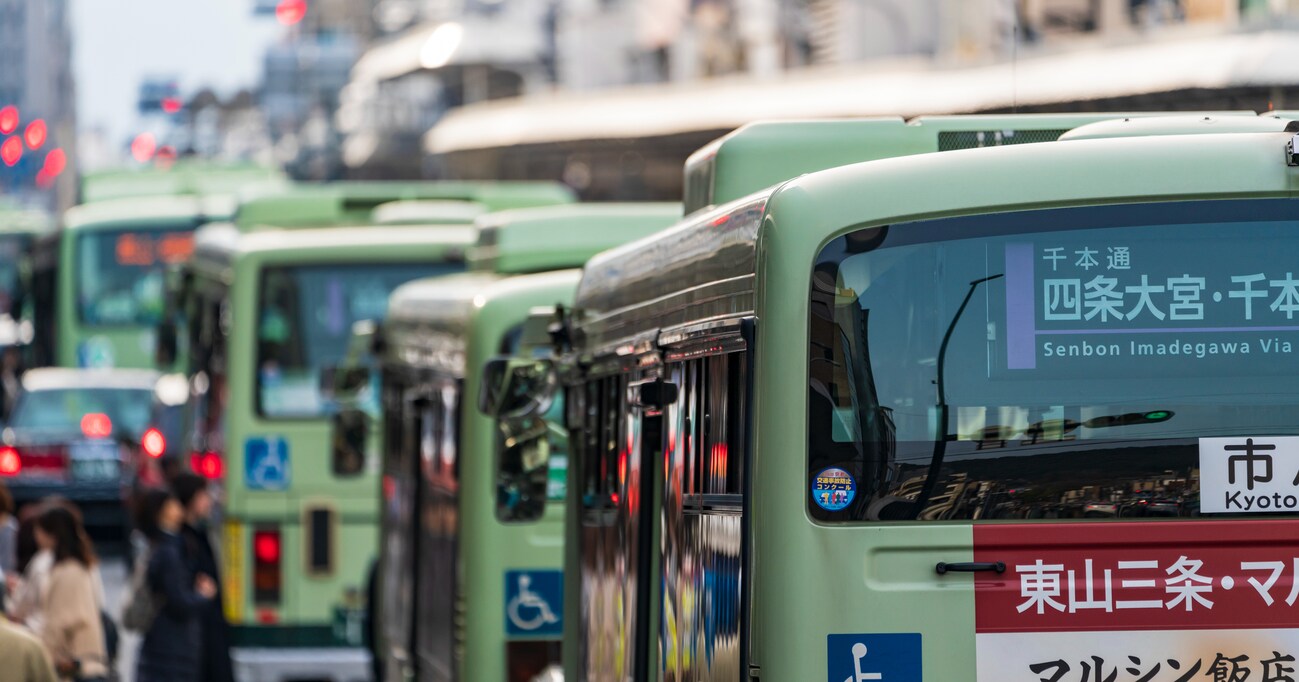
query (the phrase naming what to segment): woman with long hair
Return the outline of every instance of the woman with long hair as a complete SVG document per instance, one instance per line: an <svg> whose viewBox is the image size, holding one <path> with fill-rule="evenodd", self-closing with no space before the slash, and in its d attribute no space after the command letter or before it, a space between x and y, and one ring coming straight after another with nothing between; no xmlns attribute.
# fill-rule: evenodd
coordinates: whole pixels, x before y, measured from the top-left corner
<svg viewBox="0 0 1299 682"><path fill-rule="evenodd" d="M42 609L45 621L41 629L40 637L54 661L56 669L63 679L83 681L104 680L108 674L108 660L93 569L96 561L91 543L77 516L65 506L49 506L36 518L35 535L38 546L52 555L53 559L46 588L42 596Z"/></svg>
<svg viewBox="0 0 1299 682"><path fill-rule="evenodd" d="M186 512L174 494L165 490L148 490L141 496L138 507L137 528L149 539L149 549L142 588L150 591L158 608L151 624L145 629L137 667L136 682L193 682L200 679L202 635L200 618L216 593L216 586L211 576L195 573L186 562L184 542L180 535Z"/></svg>

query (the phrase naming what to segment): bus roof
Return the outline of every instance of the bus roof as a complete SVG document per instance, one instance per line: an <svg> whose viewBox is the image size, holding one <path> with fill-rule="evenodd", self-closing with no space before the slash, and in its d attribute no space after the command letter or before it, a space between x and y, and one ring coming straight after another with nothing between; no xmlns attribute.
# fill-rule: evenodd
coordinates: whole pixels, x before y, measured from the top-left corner
<svg viewBox="0 0 1299 682"><path fill-rule="evenodd" d="M1138 121L1146 117L1165 117L1159 112L1136 113L1019 114L938 116L919 117L908 122L898 117L863 118L832 120L768 121L749 124L702 147L688 158L685 169L685 209L688 214L708 206L726 203L802 174L859 162L917 154L984 147L1053 141L1072 129L1114 119ZM1271 128L1248 111L1207 113L1214 121L1244 121L1260 130Z"/></svg>
<svg viewBox="0 0 1299 682"><path fill-rule="evenodd" d="M535 308L538 289L561 289L567 292L575 291L581 274L577 268L525 275L507 276L493 273L475 272L419 280L399 286L390 297L388 313L383 326L385 352L389 361L450 375L463 376L466 370L465 359L467 347L476 316L504 307L512 314L518 314L520 323ZM566 293L562 300L546 301L553 304L567 303L572 293Z"/></svg>
<svg viewBox="0 0 1299 682"><path fill-rule="evenodd" d="M1182 115L1178 116L1160 116L1144 118L1127 118L1111 119L1081 126L1062 135L1059 140L1071 140L1128 137L1259 132L1283 132L1291 121L1268 115L1255 117L1200 115Z"/></svg>
<svg viewBox="0 0 1299 682"><path fill-rule="evenodd" d="M87 174L82 180L82 198L86 203L112 199L160 195L193 194L225 194L234 195L252 186L271 187L285 184L287 180L279 170L250 164L219 165L203 162L181 160L170 168L118 169Z"/></svg>
<svg viewBox="0 0 1299 682"><path fill-rule="evenodd" d="M937 216L1080 204L1146 202L1203 197L1284 196L1290 192L1284 149L1291 135L1280 133L1241 134L1133 137L971 150L946 154L925 154L849 165L809 174L724 206L692 216L672 228L594 257L586 266L575 306L574 341L580 353L594 356L645 341L665 342L693 326L746 316L755 311L757 243L767 244L768 272L783 258L806 270L809 281L815 250L841 232L873 224L887 224ZM766 211L779 218L771 232L760 235Z"/></svg>
<svg viewBox="0 0 1299 682"><path fill-rule="evenodd" d="M454 200L405 200L385 203L376 207L372 214L372 221L378 225L424 224L471 223L488 210L483 205L475 202Z"/></svg>
<svg viewBox="0 0 1299 682"><path fill-rule="evenodd" d="M206 225L195 234L195 259L229 263L246 255L290 252L307 256L317 256L327 253L363 257L389 253L399 253L412 247L427 247L420 251L432 257L442 252L462 252L473 244L475 232L468 226L445 226L434 229L412 226L367 227L356 229L307 228L292 230L266 230L247 233L228 223Z"/></svg>
<svg viewBox="0 0 1299 682"><path fill-rule="evenodd" d="M573 202L575 198L570 189L554 183L536 182L468 182L453 181L393 182L350 181L316 185L296 185L288 191L269 194L247 200L239 206L235 220L242 229L263 224L284 227L307 226L354 225L372 222L372 214L379 205L401 200L435 200L476 202L491 210L497 210Z"/></svg>
<svg viewBox="0 0 1299 682"><path fill-rule="evenodd" d="M668 227L681 217L681 204L666 203L606 203L578 204L522 209L486 214L475 221L479 232L478 243L469 255L470 267L476 270L515 274L579 267L596 253Z"/></svg>
<svg viewBox="0 0 1299 682"><path fill-rule="evenodd" d="M227 220L234 209L233 201L223 196L198 197L185 195L171 196L155 196L101 201L75 206L65 213L63 227L68 230L79 230L108 229L125 225L136 227L173 225L179 223L197 224L214 220Z"/></svg>

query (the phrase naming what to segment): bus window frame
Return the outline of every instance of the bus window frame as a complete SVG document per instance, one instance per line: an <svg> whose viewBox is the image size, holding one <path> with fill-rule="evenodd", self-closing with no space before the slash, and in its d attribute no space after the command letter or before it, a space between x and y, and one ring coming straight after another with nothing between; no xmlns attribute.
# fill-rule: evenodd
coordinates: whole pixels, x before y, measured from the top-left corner
<svg viewBox="0 0 1299 682"><path fill-rule="evenodd" d="M62 236L70 237L69 258L74 278L70 285L72 313L71 319L82 328L88 330L127 330L135 328L152 329L166 318L166 289L167 269L184 262L192 262L193 254L185 261L170 263L160 260L149 266L124 266L145 269L158 268L163 278L163 309L158 320L151 322L138 320L108 323L87 321L86 306L82 299L84 276L80 261L85 239L108 234L118 238L127 233L164 233L171 234L186 233L192 237L202 224L200 220L187 221L130 227L105 226L101 228L81 230Z"/></svg>
<svg viewBox="0 0 1299 682"><path fill-rule="evenodd" d="M331 411L327 410L315 415L272 415L265 412L262 395L262 381L260 373L262 358L260 337L261 331L261 318L267 289L265 280L269 271L276 270L290 272L303 269L352 268L372 267L378 270L389 266L412 267L453 266L458 261L447 259L390 259L376 256L373 260L337 260L296 262L292 261L263 261L256 266L255 315L253 320L252 355L254 361L251 368L253 413L260 421L294 424L316 423L330 420ZM452 269L441 272L429 272L402 283L451 274L459 271Z"/></svg>

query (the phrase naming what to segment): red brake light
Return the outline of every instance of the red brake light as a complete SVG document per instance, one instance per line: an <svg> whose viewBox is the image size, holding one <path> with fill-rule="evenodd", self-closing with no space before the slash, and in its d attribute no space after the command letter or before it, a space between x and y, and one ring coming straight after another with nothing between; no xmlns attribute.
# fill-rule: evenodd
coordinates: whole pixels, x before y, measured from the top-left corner
<svg viewBox="0 0 1299 682"><path fill-rule="evenodd" d="M100 413L90 413L83 416L80 426L84 435L89 438L106 438L112 435L112 425L111 420L106 414Z"/></svg>
<svg viewBox="0 0 1299 682"><path fill-rule="evenodd" d="M254 550L255 556L258 562L266 564L278 563L280 559L281 546L279 533L271 531L260 531L255 533L254 542Z"/></svg>
<svg viewBox="0 0 1299 682"><path fill-rule="evenodd" d="M164 454L166 447L166 441L164 435L156 428L151 428L142 435L141 444L142 448L146 454L153 458L159 458Z"/></svg>
<svg viewBox="0 0 1299 682"><path fill-rule="evenodd" d="M278 528L265 528L255 530L252 537L254 565L253 578L253 597L255 604L268 606L278 604L282 596L282 575L280 562L282 557L281 535Z"/></svg>
<svg viewBox="0 0 1299 682"><path fill-rule="evenodd" d="M12 447L4 447L0 449L0 476L15 476L21 471L22 467L21 459L17 450Z"/></svg>
<svg viewBox="0 0 1299 682"><path fill-rule="evenodd" d="M192 470L208 479L218 479L222 477L224 470L222 457L219 453L213 452L207 452L205 453L192 453L190 457Z"/></svg>

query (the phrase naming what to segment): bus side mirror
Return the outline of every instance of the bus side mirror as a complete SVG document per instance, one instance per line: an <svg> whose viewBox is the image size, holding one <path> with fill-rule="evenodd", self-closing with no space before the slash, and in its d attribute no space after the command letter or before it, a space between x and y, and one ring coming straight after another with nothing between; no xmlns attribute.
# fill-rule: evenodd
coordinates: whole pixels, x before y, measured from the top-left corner
<svg viewBox="0 0 1299 682"><path fill-rule="evenodd" d="M486 414L502 419L521 420L542 415L549 409L559 385L558 375L553 362L546 360L522 360L512 361L502 359L490 361L484 368L484 380L480 394L480 408Z"/></svg>
<svg viewBox="0 0 1299 682"><path fill-rule="evenodd" d="M325 367L320 370L319 379L319 387L321 395L327 398L341 398L357 392L368 385L370 380L370 367Z"/></svg>
<svg viewBox="0 0 1299 682"><path fill-rule="evenodd" d="M354 408L346 408L335 413L332 418L332 433L331 456L333 473L337 476L357 476L363 473L365 468L367 445L369 434L369 418L362 410Z"/></svg>
<svg viewBox="0 0 1299 682"><path fill-rule="evenodd" d="M159 323L156 332L157 336L156 357L156 362L159 367L166 369L172 368L177 359L178 335L177 325L174 320L168 319Z"/></svg>
<svg viewBox="0 0 1299 682"><path fill-rule="evenodd" d="M679 396L679 388L677 384L659 379L655 379L631 385L631 402L633 406L651 409L660 410L676 402Z"/></svg>
<svg viewBox="0 0 1299 682"><path fill-rule="evenodd" d="M538 415L520 419L505 419L498 424L497 499L496 511L498 520L504 522L526 522L538 520L544 515L547 501L552 498L550 468L560 463L551 461L563 458L563 467L567 465L565 451L566 445L553 430L555 426Z"/></svg>
<svg viewBox="0 0 1299 682"><path fill-rule="evenodd" d="M483 367L478 398L478 409L486 416L497 416L497 407L504 388L504 384L509 362L508 358L498 357L487 361Z"/></svg>

